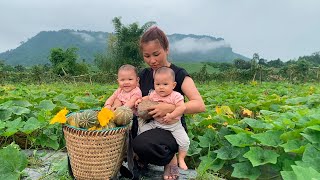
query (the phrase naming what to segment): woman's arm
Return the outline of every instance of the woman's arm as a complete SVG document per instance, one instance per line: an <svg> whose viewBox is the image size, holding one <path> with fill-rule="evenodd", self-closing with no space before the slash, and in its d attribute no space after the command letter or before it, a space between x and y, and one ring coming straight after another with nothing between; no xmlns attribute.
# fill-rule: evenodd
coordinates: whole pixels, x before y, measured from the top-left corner
<svg viewBox="0 0 320 180"><path fill-rule="evenodd" d="M187 76L184 80L181 88L185 95L188 99L189 101L185 103L186 109L184 112L186 114L191 114L203 112L205 111L205 105L201 96L195 85L194 80L193 82L192 78Z"/></svg>

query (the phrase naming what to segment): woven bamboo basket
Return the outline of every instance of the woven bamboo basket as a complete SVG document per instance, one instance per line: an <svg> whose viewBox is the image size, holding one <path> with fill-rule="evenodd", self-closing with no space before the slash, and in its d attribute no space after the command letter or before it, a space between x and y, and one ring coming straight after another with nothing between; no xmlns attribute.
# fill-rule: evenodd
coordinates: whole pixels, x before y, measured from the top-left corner
<svg viewBox="0 0 320 180"><path fill-rule="evenodd" d="M67 149L70 160L72 171L74 176L77 180L86 179L84 180L93 179L109 179L116 176L123 161L125 150L126 137L128 126L113 128L109 130L99 131L89 131L73 127L74 126L65 125L63 128L64 135L66 142Z"/></svg>

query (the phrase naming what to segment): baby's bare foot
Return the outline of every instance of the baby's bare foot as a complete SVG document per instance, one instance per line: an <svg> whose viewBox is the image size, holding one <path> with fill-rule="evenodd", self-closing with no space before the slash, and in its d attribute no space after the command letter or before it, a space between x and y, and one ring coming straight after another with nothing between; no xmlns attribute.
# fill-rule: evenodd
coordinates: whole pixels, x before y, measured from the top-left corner
<svg viewBox="0 0 320 180"><path fill-rule="evenodd" d="M179 167L184 170L188 170L188 168L184 160L179 160Z"/></svg>

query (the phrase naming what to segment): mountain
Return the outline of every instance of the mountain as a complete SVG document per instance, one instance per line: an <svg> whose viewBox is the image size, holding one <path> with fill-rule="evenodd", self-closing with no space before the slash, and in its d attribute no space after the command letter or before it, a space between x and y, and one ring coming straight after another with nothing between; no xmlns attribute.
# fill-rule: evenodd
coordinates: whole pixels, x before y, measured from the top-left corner
<svg viewBox="0 0 320 180"><path fill-rule="evenodd" d="M65 49L71 47L77 47L78 49L79 60L83 59L92 64L96 54L105 52L107 48L107 39L110 33L104 32L84 31L63 29L59 31L43 31L28 40L15 49L9 50L0 54L0 59L11 65L18 65L31 66L37 64L44 64L49 63L48 57L50 53L50 49L59 47ZM209 36L188 34L190 35L177 34L167 35L170 43L170 52L169 59L176 62L188 61L197 62L231 62L234 58L239 58L247 60L248 58L233 52L231 47L221 38L216 38Z"/></svg>

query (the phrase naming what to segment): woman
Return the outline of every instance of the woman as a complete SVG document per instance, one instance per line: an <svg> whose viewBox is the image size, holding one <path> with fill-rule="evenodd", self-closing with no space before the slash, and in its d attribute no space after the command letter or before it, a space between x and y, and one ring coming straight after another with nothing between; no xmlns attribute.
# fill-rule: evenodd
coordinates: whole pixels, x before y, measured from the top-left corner
<svg viewBox="0 0 320 180"><path fill-rule="evenodd" d="M139 74L140 80L140 88L142 92L142 96L147 96L150 90L154 89L154 81L153 77L155 70L163 66L170 67L175 73L175 80L177 84L174 90L179 92L183 95L187 97L189 101L185 103L186 109L184 113L189 114L197 113L205 111L205 106L203 100L194 83L194 82L187 72L182 68L176 66L168 61L169 47L169 42L164 32L157 27L152 27L144 33L140 40L140 49L143 56L144 60L150 67L145 69ZM138 161L140 165L149 163L157 165L164 166L164 179L178 179L179 173L177 163L177 159L175 158L175 154L178 150L178 145L170 132L162 129L153 129L136 136L138 125L137 121L135 118L132 129L133 140L132 142L133 150L138 157ZM168 113L172 112L175 107L164 103L161 103L155 106L149 108L150 112L148 113L154 117L163 117ZM186 132L187 130L184 116L181 120Z"/></svg>

